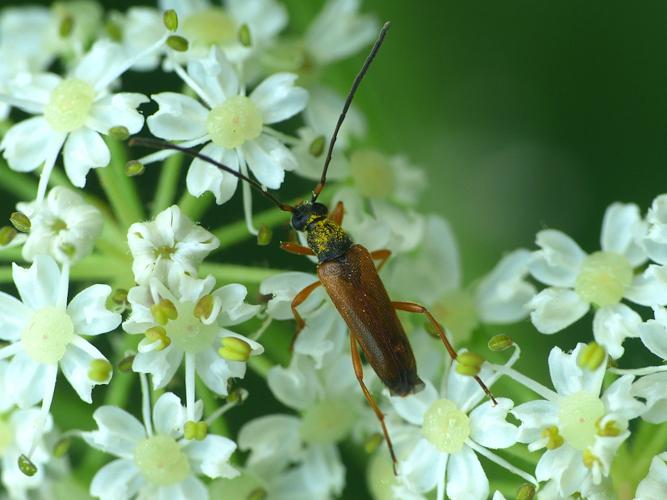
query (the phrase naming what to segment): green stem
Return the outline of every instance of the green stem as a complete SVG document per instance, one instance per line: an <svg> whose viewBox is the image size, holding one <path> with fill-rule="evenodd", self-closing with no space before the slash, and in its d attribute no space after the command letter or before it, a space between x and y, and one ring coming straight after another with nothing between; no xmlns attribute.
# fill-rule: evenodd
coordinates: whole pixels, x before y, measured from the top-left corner
<svg viewBox="0 0 667 500"><path fill-rule="evenodd" d="M180 210L193 220L199 220L206 211L214 202L214 197L209 191L199 197L195 197L186 191L181 198L178 203Z"/></svg>
<svg viewBox="0 0 667 500"><path fill-rule="evenodd" d="M204 415L208 416L220 407L223 403L217 400L215 396L205 384L198 378L196 378L195 384L198 397L203 401L204 407ZM230 432L223 416L219 416L215 421L211 422L210 429L213 433L224 436L230 436Z"/></svg>
<svg viewBox="0 0 667 500"><path fill-rule="evenodd" d="M12 272L12 268L8 266L4 266L0 267L0 283L4 284L5 283L12 283L13 281Z"/></svg>
<svg viewBox="0 0 667 500"><path fill-rule="evenodd" d="M228 283L247 283L256 284L273 275L285 272L284 270L263 268L247 266L226 264L210 263L204 262L200 268L200 275L203 276L210 274L214 276L219 282Z"/></svg>
<svg viewBox="0 0 667 500"><path fill-rule="evenodd" d="M110 257L94 254L85 258L73 266L70 275L71 280L84 281L110 281L131 286L134 281L132 276L130 267L128 262Z"/></svg>
<svg viewBox="0 0 667 500"><path fill-rule="evenodd" d="M151 218L154 218L157 214L170 206L174 202L177 187L180 176L183 160L183 154L174 154L167 159L162 165L155 195L152 203L151 214Z"/></svg>
<svg viewBox="0 0 667 500"><path fill-rule="evenodd" d="M126 151L120 142L111 138L107 138L107 143L111 152L111 162L107 167L96 169L97 174L104 190L123 228L127 229L132 223L144 220L144 214L140 199L135 186L131 179L124 172L126 160Z"/></svg>
<svg viewBox="0 0 667 500"><path fill-rule="evenodd" d="M23 260L22 257L21 248L17 246L13 247L7 248L0 250L0 262L5 261L9 262L13 262Z"/></svg>
<svg viewBox="0 0 667 500"><path fill-rule="evenodd" d="M248 232L247 226L245 220L243 220L224 226L223 226L211 232L220 240L220 246L216 251L232 246L248 239L254 238L254 236ZM268 209L253 215L253 221L257 227L264 225L268 227L274 227L278 225L289 221L289 216L285 213L274 207Z"/></svg>
<svg viewBox="0 0 667 500"><path fill-rule="evenodd" d="M37 191L37 183L32 177L25 174L13 171L7 165L3 160L0 164L0 184L3 190L14 195L21 200L32 200L35 198Z"/></svg>
<svg viewBox="0 0 667 500"><path fill-rule="evenodd" d="M249 358L247 362L248 367L250 368L259 375L264 378L266 378L270 369L275 365L265 354L260 356L254 356Z"/></svg>

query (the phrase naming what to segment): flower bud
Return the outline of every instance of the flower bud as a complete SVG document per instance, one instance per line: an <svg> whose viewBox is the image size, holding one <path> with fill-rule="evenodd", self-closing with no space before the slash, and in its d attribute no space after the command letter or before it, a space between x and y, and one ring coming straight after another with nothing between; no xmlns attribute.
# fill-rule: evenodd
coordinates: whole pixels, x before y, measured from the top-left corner
<svg viewBox="0 0 667 500"><path fill-rule="evenodd" d="M310 144L308 149L310 154L314 157L320 157L324 150L326 139L324 135L320 135L313 140Z"/></svg>
<svg viewBox="0 0 667 500"><path fill-rule="evenodd" d="M128 129L124 126L112 126L108 131L108 135L118 140L122 141L127 140L130 134Z"/></svg>
<svg viewBox="0 0 667 500"><path fill-rule="evenodd" d="M257 237L257 244L260 246L266 246L270 244L272 238L273 232L271 228L264 224L262 224L259 229Z"/></svg>
<svg viewBox="0 0 667 500"><path fill-rule="evenodd" d="M150 309L153 316L156 322L161 325L166 325L169 320L173 320L177 319L178 315L177 310L175 306L171 301L167 299L163 299L158 303L153 305Z"/></svg>
<svg viewBox="0 0 667 500"><path fill-rule="evenodd" d="M517 489L516 496L516 500L533 500L535 497L535 486L529 483L524 483Z"/></svg>
<svg viewBox="0 0 667 500"><path fill-rule="evenodd" d="M179 52L183 52L187 51L189 47L189 44L186 38L176 35L172 35L167 38L166 44L172 49Z"/></svg>
<svg viewBox="0 0 667 500"><path fill-rule="evenodd" d="M458 355L456 361L457 361L456 370L460 375L474 376L478 375L482 365L485 361L483 357L473 352L468 351Z"/></svg>
<svg viewBox="0 0 667 500"><path fill-rule="evenodd" d="M142 175L145 171L144 165L140 162L136 160L131 160L126 163L125 168L125 172L127 176L132 177Z"/></svg>
<svg viewBox="0 0 667 500"><path fill-rule="evenodd" d="M219 355L223 358L230 361L240 361L244 362L249 359L251 351L251 346L243 340L236 337L224 337L221 342L221 347L218 351Z"/></svg>
<svg viewBox="0 0 667 500"><path fill-rule="evenodd" d="M26 476L31 477L35 475L38 469L32 461L25 455L21 454L18 459L18 467L21 472Z"/></svg>
<svg viewBox="0 0 667 500"><path fill-rule="evenodd" d="M252 44L252 39L250 30L248 25L244 23L240 27L238 33L238 39L241 44L245 47L250 47Z"/></svg>
<svg viewBox="0 0 667 500"><path fill-rule="evenodd" d="M17 235L17 230L10 226L5 226L0 228L0 246L5 246L12 242Z"/></svg>
<svg viewBox="0 0 667 500"><path fill-rule="evenodd" d="M176 11L172 9L167 9L163 14L163 24L168 30L173 32L177 30L179 22L178 17Z"/></svg>
<svg viewBox="0 0 667 500"><path fill-rule="evenodd" d="M24 233L28 233L31 228L31 222L29 218L26 214L16 211L18 212L13 212L10 216L10 222L15 229L20 232Z"/></svg>
<svg viewBox="0 0 667 500"><path fill-rule="evenodd" d="M59 458L65 456L69 450L71 443L71 439L68 437L63 437L57 441L54 447L52 452L54 457Z"/></svg>
<svg viewBox="0 0 667 500"><path fill-rule="evenodd" d="M585 346L581 351L576 362L580 368L584 368L591 371L595 371L604 361L606 358L606 352L604 348L595 342L593 341Z"/></svg>
<svg viewBox="0 0 667 500"><path fill-rule="evenodd" d="M112 364L105 359L95 359L91 361L89 370L88 375L91 380L102 383L107 381L110 377L112 372Z"/></svg>
<svg viewBox="0 0 667 500"><path fill-rule="evenodd" d="M511 337L507 335L496 335L488 341L488 348L492 351L498 352L506 350L514 345L513 341Z"/></svg>

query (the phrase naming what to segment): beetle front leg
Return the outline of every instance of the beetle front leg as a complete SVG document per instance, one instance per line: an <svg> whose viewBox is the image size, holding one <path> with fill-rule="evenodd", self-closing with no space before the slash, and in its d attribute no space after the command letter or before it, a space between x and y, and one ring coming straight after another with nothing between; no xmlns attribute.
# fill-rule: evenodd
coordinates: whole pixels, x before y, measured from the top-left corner
<svg viewBox="0 0 667 500"><path fill-rule="evenodd" d="M337 225L341 226L344 218L344 205L342 201L338 201L333 211L329 215L329 219L336 223Z"/></svg>
<svg viewBox="0 0 667 500"><path fill-rule="evenodd" d="M384 421L384 415L373 398L365 384L363 378L363 369L360 355L358 349L357 343L354 336L350 331L351 353L355 375L369 404L380 422L385 440L388 446L392 461L393 470L395 477L397 474L397 468L396 470L397 461L391 440Z"/></svg>
<svg viewBox="0 0 667 500"><path fill-rule="evenodd" d="M393 307L398 310L414 313L424 314L431 323L438 333L444 345L452 360L456 360L458 355L447 338L444 330L442 327L427 309L422 305L410 302L392 302ZM475 374L474 378L488 397L492 401L494 405L497 403L493 395L489 389L479 377Z"/></svg>
<svg viewBox="0 0 667 500"><path fill-rule="evenodd" d="M290 253L298 255L304 255L313 256L314 252L309 248L295 243L287 242L280 242L280 248Z"/></svg>
<svg viewBox="0 0 667 500"><path fill-rule="evenodd" d="M307 286L296 294L291 304L291 309L296 322L296 330L294 335L290 344L290 350L293 350L297 337L305 325L304 320L298 312L297 307L305 301L315 289L321 285L321 281L317 281Z"/></svg>

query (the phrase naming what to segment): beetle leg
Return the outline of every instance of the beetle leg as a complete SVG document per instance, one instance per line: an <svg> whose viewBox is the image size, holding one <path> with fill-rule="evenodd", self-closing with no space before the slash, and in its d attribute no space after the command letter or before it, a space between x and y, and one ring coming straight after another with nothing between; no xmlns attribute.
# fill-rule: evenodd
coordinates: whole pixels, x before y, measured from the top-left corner
<svg viewBox="0 0 667 500"><path fill-rule="evenodd" d="M315 253L309 248L295 243L287 242L281 242L280 245L281 249L293 254L300 255L308 255L312 256Z"/></svg>
<svg viewBox="0 0 667 500"><path fill-rule="evenodd" d="M397 474L396 466L397 462L392 443L384 421L384 415L373 398L365 384L363 378L363 368L356 340L353 334L350 331L351 353L355 375L361 387L365 397L371 407L375 413L381 425L385 440L388 446L391 456L394 475L396 476Z"/></svg>
<svg viewBox="0 0 667 500"><path fill-rule="evenodd" d="M450 356L453 360L457 360L457 354L453 347L447 338L443 328L425 307L415 303L409 302L392 302L393 307L398 310L415 313L420 313L425 315L431 323L438 333ZM479 377L475 374L474 378L488 397L492 401L494 405L497 403L493 395L489 389Z"/></svg>
<svg viewBox="0 0 667 500"><path fill-rule="evenodd" d="M392 254L391 250L387 249L381 249L370 252L371 258L375 260L381 260L377 268L378 273L385 264L391 255Z"/></svg>
<svg viewBox="0 0 667 500"><path fill-rule="evenodd" d="M321 281L317 281L304 288L296 294L291 304L291 309L296 322L296 330L290 345L290 350L293 350L294 345L299 334L305 325L304 320L298 312L297 307L306 300L315 289L321 285Z"/></svg>
<svg viewBox="0 0 667 500"><path fill-rule="evenodd" d="M329 215L329 219L331 220L340 226L342 224L344 216L344 205L342 201L338 201L333 211Z"/></svg>

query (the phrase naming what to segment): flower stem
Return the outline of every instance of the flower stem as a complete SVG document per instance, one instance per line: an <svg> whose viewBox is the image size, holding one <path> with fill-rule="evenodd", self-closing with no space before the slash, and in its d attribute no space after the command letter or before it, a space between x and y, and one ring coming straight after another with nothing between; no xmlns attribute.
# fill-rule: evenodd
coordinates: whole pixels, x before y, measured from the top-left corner
<svg viewBox="0 0 667 500"><path fill-rule="evenodd" d="M33 200L37 191L37 182L32 178L22 173L15 172L8 167L5 161L0 161L0 185L3 190L14 195L21 200Z"/></svg>
<svg viewBox="0 0 667 500"><path fill-rule="evenodd" d="M151 211L151 218L154 218L158 213L167 208L172 204L175 198L176 191L182 167L183 159L183 154L175 154L166 159L161 167L160 174L156 191L152 204Z"/></svg>
<svg viewBox="0 0 667 500"><path fill-rule="evenodd" d="M230 436L230 432L222 415L217 416L215 412L221 408L220 403L210 389L197 377L195 384L197 394L204 404L204 414L209 416L205 419L208 424L209 422L210 429L216 434L224 436Z"/></svg>
<svg viewBox="0 0 667 500"><path fill-rule="evenodd" d="M211 263L204 262L200 268L200 274L203 276L210 274L214 276L216 280L222 283L247 283L256 284L273 275L285 272L284 270L254 267L238 265Z"/></svg>
<svg viewBox="0 0 667 500"><path fill-rule="evenodd" d="M254 356L248 359L247 364L252 370L265 379L268 375L268 371L275 365L272 361L268 359L266 355L260 356Z"/></svg>
<svg viewBox="0 0 667 500"><path fill-rule="evenodd" d="M4 266L0 267L0 283L12 283L13 281L12 272L12 268L9 266Z"/></svg>
<svg viewBox="0 0 667 500"><path fill-rule="evenodd" d="M22 260L21 248L17 246L11 247L0 250L0 262L4 261L13 262L20 260Z"/></svg>
<svg viewBox="0 0 667 500"><path fill-rule="evenodd" d="M194 220L199 220L206 211L214 202L214 198L212 194L208 192L205 193L199 197L192 196L187 190L182 196L178 203L179 208L189 217Z"/></svg>
<svg viewBox="0 0 667 500"><path fill-rule="evenodd" d="M140 221L144 219L144 214L140 199L135 186L128 176L126 176L124 171L126 160L126 151L120 142L111 138L107 138L107 144L111 152L111 162L107 167L95 169L100 180L102 186L123 228L128 228L132 223Z"/></svg>

